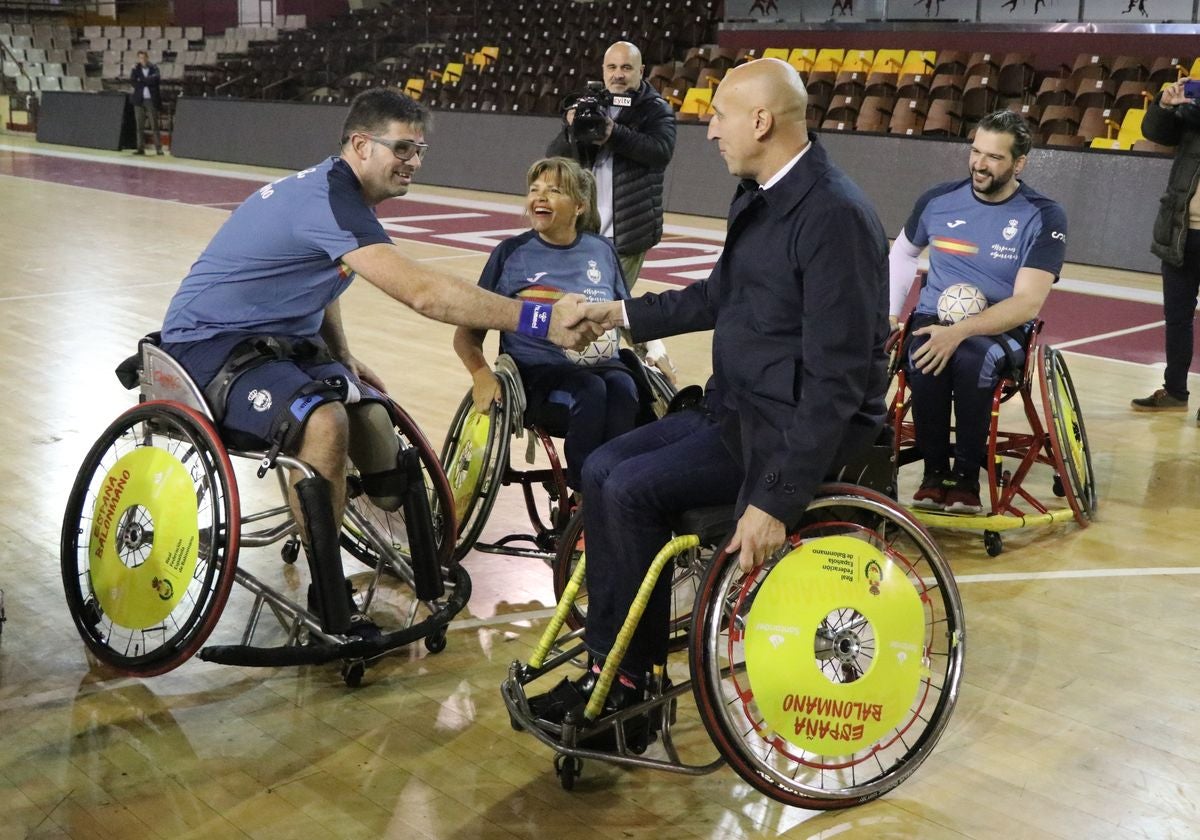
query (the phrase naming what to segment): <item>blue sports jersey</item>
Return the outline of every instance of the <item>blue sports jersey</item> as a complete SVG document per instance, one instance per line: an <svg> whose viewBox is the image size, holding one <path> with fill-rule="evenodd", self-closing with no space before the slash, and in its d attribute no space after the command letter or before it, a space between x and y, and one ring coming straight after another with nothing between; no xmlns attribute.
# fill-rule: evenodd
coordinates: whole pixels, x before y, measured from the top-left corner
<svg viewBox="0 0 1200 840"><path fill-rule="evenodd" d="M560 246L547 243L531 230L502 242L492 253L479 279L479 286L507 297L537 302L553 303L567 293L581 294L590 302L605 302L628 297L617 254L610 240L590 233L580 233L572 245ZM562 350L547 340L516 333L503 332L500 341L500 351L510 355L518 365L573 365Z"/></svg>
<svg viewBox="0 0 1200 840"><path fill-rule="evenodd" d="M1065 213L1061 206L1024 184L1007 200L996 203L986 202L976 197L969 178L934 187L921 196L905 226L905 235L914 246L929 247L929 274L916 308L919 313L936 314L938 298L946 288L957 283L968 283L980 289L990 304L1012 297L1017 273L1022 268L1042 269L1058 277L1065 257L1067 226Z"/></svg>
<svg viewBox="0 0 1200 840"><path fill-rule="evenodd" d="M266 185L244 201L225 222L193 266L169 305L162 332L164 343L192 342L231 333L247 333L316 336L322 323L324 309L344 291L353 279L353 272L340 261L345 254L364 246L392 241L364 200L358 179L346 161L333 156L316 166Z"/></svg>

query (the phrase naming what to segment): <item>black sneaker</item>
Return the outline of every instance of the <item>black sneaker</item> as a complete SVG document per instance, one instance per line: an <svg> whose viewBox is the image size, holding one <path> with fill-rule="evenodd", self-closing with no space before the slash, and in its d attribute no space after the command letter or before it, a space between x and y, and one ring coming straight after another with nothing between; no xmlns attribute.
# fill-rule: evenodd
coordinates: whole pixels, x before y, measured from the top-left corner
<svg viewBox="0 0 1200 840"><path fill-rule="evenodd" d="M575 711L577 719L582 720L584 709L601 675L590 670L574 681L565 678L550 692L530 698L529 705L534 717L540 721L561 725L569 712ZM598 721L602 722L604 718L635 705L644 699L644 692L640 689L628 686L618 680L611 686ZM623 722L626 746L629 750L639 754L646 749L653 737L648 716L639 715ZM586 749L615 752L617 748L615 726L603 726L593 733L579 739L576 746Z"/></svg>

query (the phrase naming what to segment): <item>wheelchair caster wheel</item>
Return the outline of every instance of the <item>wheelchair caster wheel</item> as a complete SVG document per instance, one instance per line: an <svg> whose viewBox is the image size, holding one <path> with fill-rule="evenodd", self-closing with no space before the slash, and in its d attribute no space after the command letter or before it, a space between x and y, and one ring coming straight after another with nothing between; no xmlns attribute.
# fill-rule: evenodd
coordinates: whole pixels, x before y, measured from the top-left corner
<svg viewBox="0 0 1200 840"><path fill-rule="evenodd" d="M444 650L447 643L447 636L445 626L429 634L425 639L425 646L428 652L436 654Z"/></svg>
<svg viewBox="0 0 1200 840"><path fill-rule="evenodd" d="M346 685L351 688L356 688L360 686L365 672L365 663L361 660L343 662L341 674Z"/></svg>
<svg viewBox="0 0 1200 840"><path fill-rule="evenodd" d="M997 532L991 531L985 531L984 536L984 544L986 552L990 557L996 557L1003 551L1003 543L1001 535Z"/></svg>
<svg viewBox="0 0 1200 840"><path fill-rule="evenodd" d="M1061 498L1066 497L1066 491L1061 476L1056 474L1053 479L1052 490L1055 496Z"/></svg>
<svg viewBox="0 0 1200 840"><path fill-rule="evenodd" d="M293 538L284 543L280 550L281 558L285 564L293 565L298 558L300 547L300 543L298 539Z"/></svg>
<svg viewBox="0 0 1200 840"><path fill-rule="evenodd" d="M560 754L554 759L555 770L560 779L563 789L569 791L573 790L576 779L581 775L582 761L574 757Z"/></svg>

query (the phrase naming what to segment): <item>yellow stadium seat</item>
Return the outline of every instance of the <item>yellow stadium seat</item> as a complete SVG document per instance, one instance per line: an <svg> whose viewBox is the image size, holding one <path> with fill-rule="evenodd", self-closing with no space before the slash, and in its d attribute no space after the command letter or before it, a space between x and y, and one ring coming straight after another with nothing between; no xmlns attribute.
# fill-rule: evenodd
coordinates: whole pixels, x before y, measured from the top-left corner
<svg viewBox="0 0 1200 840"><path fill-rule="evenodd" d="M1123 144L1119 138L1106 138L1097 136L1093 138L1090 144L1090 148L1101 150L1129 150L1132 144Z"/></svg>
<svg viewBox="0 0 1200 840"><path fill-rule="evenodd" d="M456 84L462 77L464 67L462 62L451 62L446 65L441 76L441 80L443 84Z"/></svg>
<svg viewBox="0 0 1200 840"><path fill-rule="evenodd" d="M404 93L414 99L420 99L425 84L424 79L417 77L412 77L407 80L404 87Z"/></svg>
<svg viewBox="0 0 1200 840"><path fill-rule="evenodd" d="M1145 139L1141 128L1143 119L1146 113L1145 109L1129 109L1123 118L1117 139L1124 144L1123 148L1130 148L1136 141Z"/></svg>
<svg viewBox="0 0 1200 840"><path fill-rule="evenodd" d="M761 57L766 58L776 58L784 61L788 60L789 51L788 48L768 48L763 51Z"/></svg>
<svg viewBox="0 0 1200 840"><path fill-rule="evenodd" d="M843 72L848 71L861 72L865 73L869 70L873 63L875 54L873 50L865 50L858 49L846 51L844 59L839 69Z"/></svg>
<svg viewBox="0 0 1200 840"><path fill-rule="evenodd" d="M900 71L900 75L911 74L931 74L936 62L936 51L909 50L906 55Z"/></svg>
<svg viewBox="0 0 1200 840"><path fill-rule="evenodd" d="M823 48L817 54L811 70L818 72L839 72L845 57L845 50L828 48Z"/></svg>
<svg viewBox="0 0 1200 840"><path fill-rule="evenodd" d="M709 115L712 110L711 106L712 88L691 87L687 91L679 111L683 115L694 115L699 118Z"/></svg>
<svg viewBox="0 0 1200 840"><path fill-rule="evenodd" d="M871 73L882 73L899 74L904 63L905 59L905 50L880 50L876 52L870 71Z"/></svg>
<svg viewBox="0 0 1200 840"><path fill-rule="evenodd" d="M817 50L805 48L793 48L785 59L800 73L807 73L813 68L817 55Z"/></svg>
<svg viewBox="0 0 1200 840"><path fill-rule="evenodd" d="M1200 78L1200 56L1193 61L1193 62L1188 73L1189 78L1194 79Z"/></svg>

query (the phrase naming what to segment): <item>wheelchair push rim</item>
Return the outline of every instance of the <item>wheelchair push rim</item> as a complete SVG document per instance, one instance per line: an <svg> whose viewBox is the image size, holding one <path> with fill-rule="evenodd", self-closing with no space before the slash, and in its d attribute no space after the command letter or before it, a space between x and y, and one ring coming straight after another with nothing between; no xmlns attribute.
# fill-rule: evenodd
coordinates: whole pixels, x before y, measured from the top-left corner
<svg viewBox="0 0 1200 840"><path fill-rule="evenodd" d="M1042 370L1041 389L1052 454L1056 471L1063 478L1062 489L1079 525L1085 528L1096 513L1097 501L1094 475L1085 425L1076 390L1061 352L1048 346L1043 348L1041 359Z"/></svg>
<svg viewBox="0 0 1200 840"><path fill-rule="evenodd" d="M956 702L965 650L964 614L950 568L925 530L891 500L860 488L841 486L813 502L791 540L792 548L745 577L723 555L708 567L700 593L701 624L691 636L692 682L702 720L720 753L740 776L761 792L790 806L823 810L850 807L880 797L908 778L930 753L945 728Z"/></svg>
<svg viewBox="0 0 1200 840"><path fill-rule="evenodd" d="M489 516L502 483L502 470L508 459L509 437L502 410L496 406L487 415L474 411L472 395L469 391L458 407L443 447L440 460L453 500L457 538L452 557L458 561L474 546Z"/></svg>
<svg viewBox="0 0 1200 840"><path fill-rule="evenodd" d="M236 482L228 455L212 425L200 414L178 403L150 401L126 411L106 429L87 454L72 487L64 517L60 545L61 572L69 611L84 642L99 660L126 673L139 676L159 675L182 664L198 650L216 625L235 579L240 516Z"/></svg>

